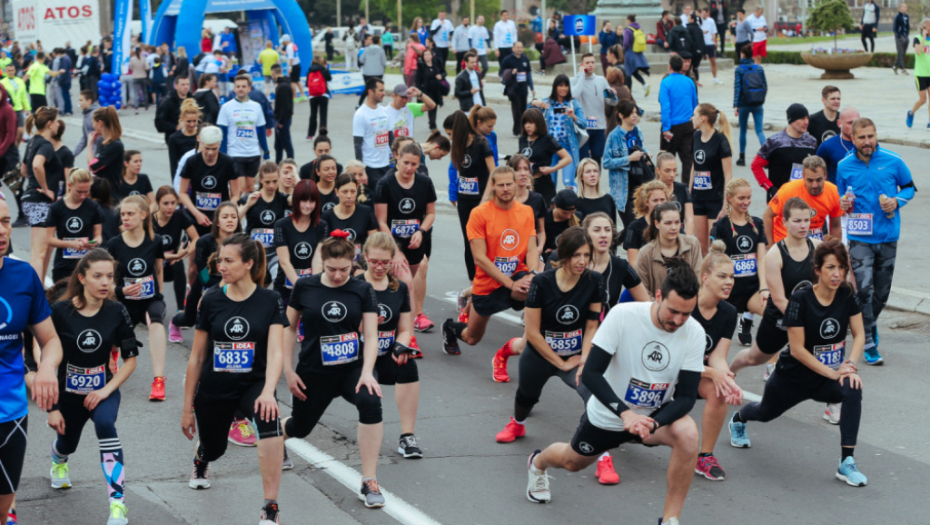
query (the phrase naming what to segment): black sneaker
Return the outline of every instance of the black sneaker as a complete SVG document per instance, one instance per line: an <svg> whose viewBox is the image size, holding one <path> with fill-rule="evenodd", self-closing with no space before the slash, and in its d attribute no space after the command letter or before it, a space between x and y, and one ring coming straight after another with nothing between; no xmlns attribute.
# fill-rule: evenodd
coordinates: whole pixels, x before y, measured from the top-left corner
<svg viewBox="0 0 930 525"><path fill-rule="evenodd" d="M397 450L403 457L408 459L411 458L418 459L423 457L422 451L418 446L416 437L412 434L401 435L399 442L399 446Z"/></svg>
<svg viewBox="0 0 930 525"><path fill-rule="evenodd" d="M196 490L209 489L211 485L209 478L209 463L200 461L194 458L192 473L189 482L189 487Z"/></svg>
<svg viewBox="0 0 930 525"><path fill-rule="evenodd" d="M752 335L751 330L753 326L753 320L748 320L740 316L739 323L739 327L738 340L741 345L746 346L752 346Z"/></svg>
<svg viewBox="0 0 930 525"><path fill-rule="evenodd" d="M741 154L736 162L737 167L738 166L744 166L746 165L745 158L744 154Z"/></svg>
<svg viewBox="0 0 930 525"><path fill-rule="evenodd" d="M28 219L24 216L20 216L14 223L13 221L12 227L15 228L25 227L28 226Z"/></svg>
<svg viewBox="0 0 930 525"><path fill-rule="evenodd" d="M461 353L457 341L455 333L452 327L453 320L451 318L444 321L441 326L441 330L443 342L443 349L446 354L451 355L460 355Z"/></svg>
<svg viewBox="0 0 930 525"><path fill-rule="evenodd" d="M359 497L364 503L367 508L379 508L385 506L385 498L381 493L377 481L373 479L366 480L368 481L363 481L359 495Z"/></svg>
<svg viewBox="0 0 930 525"><path fill-rule="evenodd" d="M280 525L280 518L278 504L276 503L269 503L263 507L260 517L260 525Z"/></svg>

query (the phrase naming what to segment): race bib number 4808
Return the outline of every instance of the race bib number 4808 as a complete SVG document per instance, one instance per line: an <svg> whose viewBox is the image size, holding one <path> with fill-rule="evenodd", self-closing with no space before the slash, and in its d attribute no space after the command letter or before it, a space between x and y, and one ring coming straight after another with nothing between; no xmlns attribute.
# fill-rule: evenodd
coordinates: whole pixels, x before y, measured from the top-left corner
<svg viewBox="0 0 930 525"><path fill-rule="evenodd" d="M324 336L320 337L320 343L323 365L326 366L339 365L357 361L359 354L359 343L358 334L354 332L353 333L331 336Z"/></svg>

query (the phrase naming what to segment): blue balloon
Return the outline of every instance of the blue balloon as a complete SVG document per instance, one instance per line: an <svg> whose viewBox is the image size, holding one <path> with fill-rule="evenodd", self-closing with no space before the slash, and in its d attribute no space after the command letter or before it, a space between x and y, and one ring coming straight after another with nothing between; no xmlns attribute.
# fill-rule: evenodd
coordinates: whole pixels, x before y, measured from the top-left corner
<svg viewBox="0 0 930 525"><path fill-rule="evenodd" d="M101 80L104 81L108 82L112 81L112 74L108 73L105 73L101 75Z"/></svg>
<svg viewBox="0 0 930 525"><path fill-rule="evenodd" d="M97 82L97 84L98 88L103 89L109 87L109 83L106 82L102 80L101 80Z"/></svg>
<svg viewBox="0 0 930 525"><path fill-rule="evenodd" d="M114 82L112 83L111 84L111 88L114 90L119 90L121 86L119 82Z"/></svg>
<svg viewBox="0 0 930 525"><path fill-rule="evenodd" d="M117 110L121 109L121 102L117 101L114 105Z"/></svg>

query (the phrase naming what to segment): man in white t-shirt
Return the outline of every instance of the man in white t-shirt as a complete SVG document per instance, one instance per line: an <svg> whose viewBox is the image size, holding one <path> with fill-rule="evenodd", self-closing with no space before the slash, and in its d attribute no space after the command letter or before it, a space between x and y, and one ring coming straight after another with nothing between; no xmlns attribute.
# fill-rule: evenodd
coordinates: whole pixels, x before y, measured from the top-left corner
<svg viewBox="0 0 930 525"><path fill-rule="evenodd" d="M445 66L448 57L451 40L454 29L452 22L447 19L445 11L439 11L437 19L433 20L429 31L432 36L436 49L436 57L441 65Z"/></svg>
<svg viewBox="0 0 930 525"><path fill-rule="evenodd" d="M479 61L481 68L481 77L484 78L489 68L488 63L487 54L490 36L485 26L485 19L483 15L478 15L474 25L470 27L469 34L472 46L477 52Z"/></svg>
<svg viewBox="0 0 930 525"><path fill-rule="evenodd" d="M746 19L750 21L752 32L752 36L753 60L757 65L761 65L762 60L767 54L767 30L768 32L767 21L763 15L764 11L763 7L757 7L754 12L752 17Z"/></svg>
<svg viewBox="0 0 930 525"><path fill-rule="evenodd" d="M695 403L702 373L706 336L699 322L690 317L696 306L700 284L693 270L685 263L670 265L668 274L652 303L625 303L612 308L595 334L590 354L581 358L581 382L592 394L571 443L555 443L541 452L537 450L529 457L527 499L542 504L551 500L547 469L555 467L577 472L591 465L604 453L625 443L636 443L652 446L664 445L672 449L667 475L668 486L661 523L677 523L691 483L698 455L699 433L696 423L688 414Z"/></svg>
<svg viewBox="0 0 930 525"><path fill-rule="evenodd" d="M353 131L355 158L364 164L368 178L369 187L374 188L390 167L390 146L394 139L394 135L387 109L380 105L385 95L384 84L380 78L369 78L366 83L366 101L356 110L353 120Z"/></svg>
<svg viewBox="0 0 930 525"><path fill-rule="evenodd" d="M701 28L703 33L704 43L704 56L710 60L713 79L714 84L723 84L723 82L717 78L717 70L716 55L718 31L715 20L710 17L710 8L703 8L700 10L701 22ZM719 35L720 38L725 38L725 35Z"/></svg>
<svg viewBox="0 0 930 525"><path fill-rule="evenodd" d="M386 108L390 124L394 137L414 137L414 119L424 115L437 107L432 99L415 87L408 87L403 84L397 84L393 90L393 100ZM413 102L409 100L419 98L420 102Z"/></svg>
<svg viewBox="0 0 930 525"><path fill-rule="evenodd" d="M682 22L682 26L687 26L690 22L691 15L693 11L693 6L689 3L684 5L682 14L679 16Z"/></svg>
<svg viewBox="0 0 930 525"><path fill-rule="evenodd" d="M254 190L254 179L258 172L262 158L269 159L269 153L265 129L266 123L261 105L248 97L252 86L251 76L241 75L235 78L234 86L235 98L223 104L217 118L217 125L224 131L221 152L227 154L233 159L237 178L244 178L243 190L247 192Z"/></svg>
<svg viewBox="0 0 930 525"><path fill-rule="evenodd" d="M288 66L289 76L292 88L296 98L300 99L304 99L304 91L300 88L301 62L297 45L291 41L291 36L286 34L281 37L281 43L284 48L285 60Z"/></svg>
<svg viewBox="0 0 930 525"><path fill-rule="evenodd" d="M517 40L517 31L515 23L509 17L509 12L506 10L501 10L501 19L495 23L493 30L493 41L499 63L511 53L513 45Z"/></svg>

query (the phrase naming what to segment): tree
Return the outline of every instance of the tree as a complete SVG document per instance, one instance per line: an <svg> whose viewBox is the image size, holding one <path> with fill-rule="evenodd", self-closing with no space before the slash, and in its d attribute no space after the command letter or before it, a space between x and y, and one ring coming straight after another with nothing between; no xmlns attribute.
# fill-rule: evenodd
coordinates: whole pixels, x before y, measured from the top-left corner
<svg viewBox="0 0 930 525"><path fill-rule="evenodd" d="M833 32L834 36L834 51L837 51L837 31L842 28L850 32L853 28L853 21L847 4L845 0L826 0L817 4L810 12L807 22L808 27L824 32Z"/></svg>

